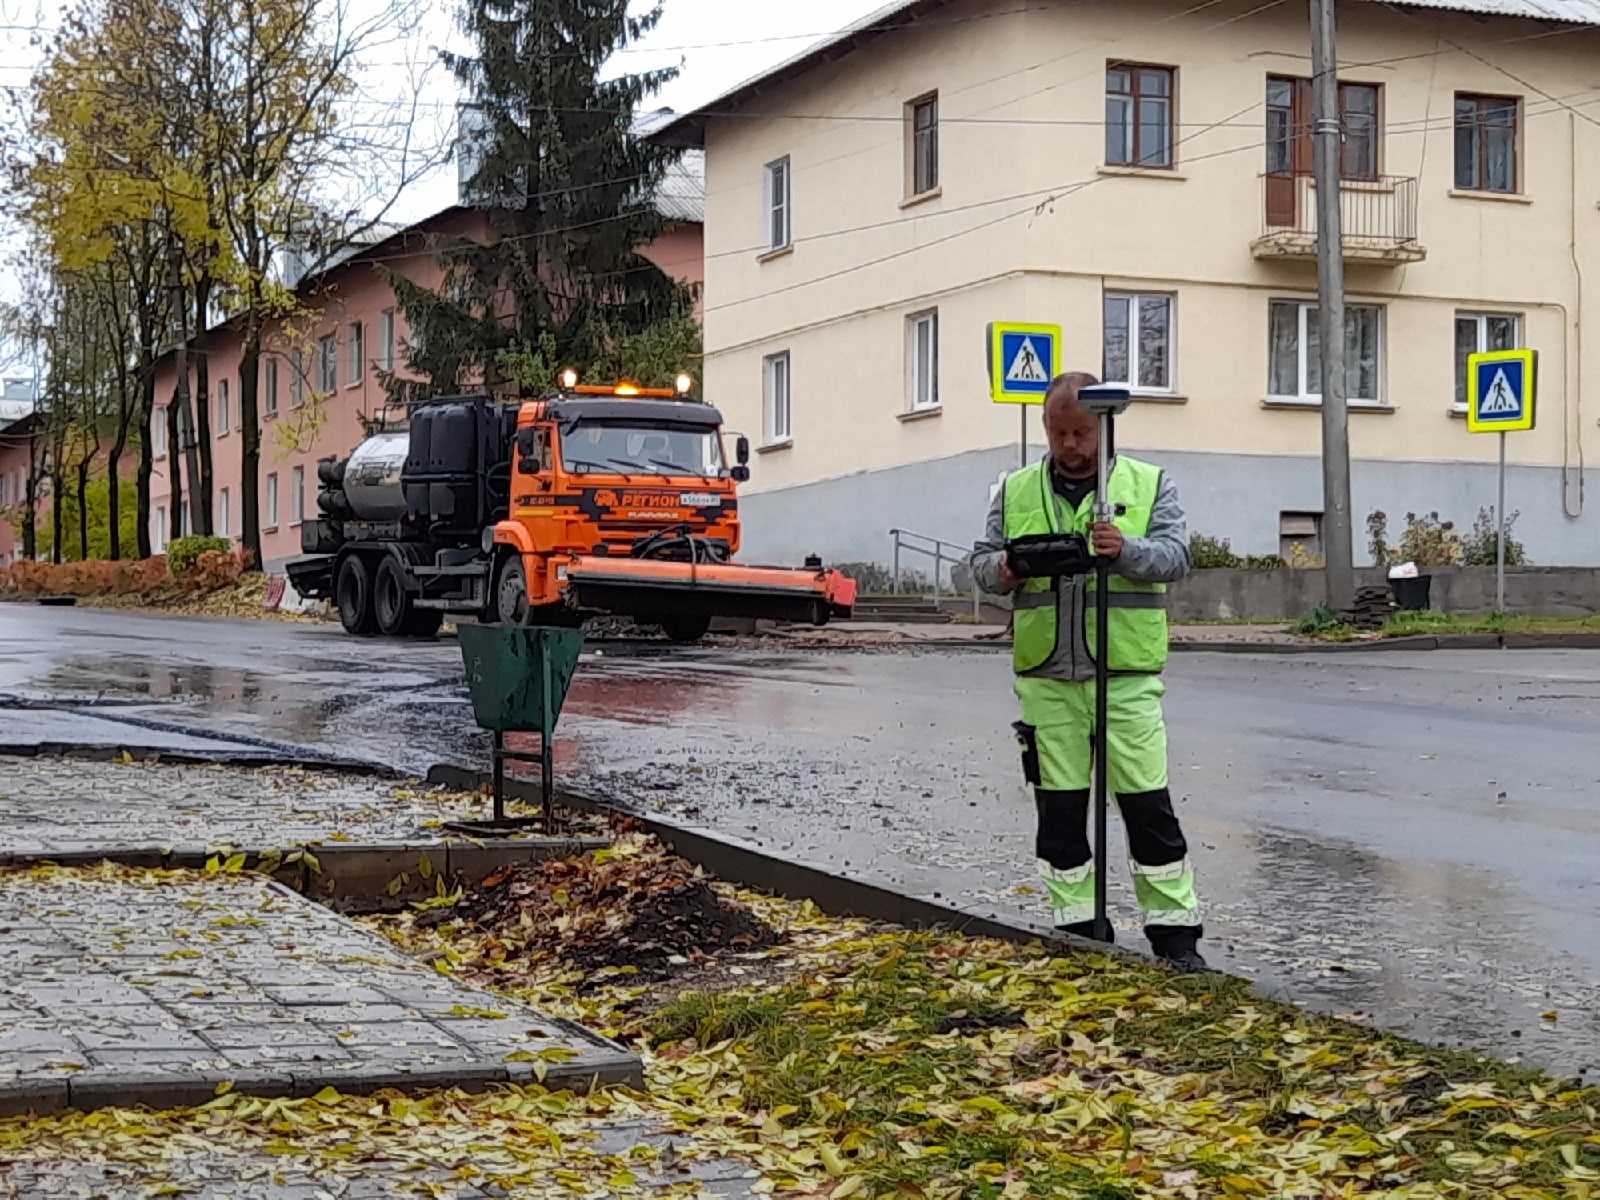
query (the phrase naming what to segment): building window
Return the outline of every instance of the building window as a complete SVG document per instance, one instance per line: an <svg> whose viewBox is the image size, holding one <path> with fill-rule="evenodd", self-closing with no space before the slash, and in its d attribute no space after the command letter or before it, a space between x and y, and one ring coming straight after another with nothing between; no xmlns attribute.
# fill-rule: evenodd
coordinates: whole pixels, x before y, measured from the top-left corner
<svg viewBox="0 0 1600 1200"><path fill-rule="evenodd" d="M1269 175L1310 175L1313 170L1311 80L1306 78L1268 77L1266 85L1266 170ZM1355 180L1373 180L1378 177L1381 139L1380 95L1377 85L1340 82L1338 90L1343 136L1341 159L1342 177Z"/></svg>
<svg viewBox="0 0 1600 1200"><path fill-rule="evenodd" d="M1269 326L1269 392L1272 398L1320 403L1322 385L1317 305L1310 302L1275 300L1270 303ZM1379 403L1382 348L1382 309L1376 306L1348 304L1345 309L1346 401Z"/></svg>
<svg viewBox="0 0 1600 1200"><path fill-rule="evenodd" d="M218 534L223 537L231 537L230 490L225 487L220 490L217 517Z"/></svg>
<svg viewBox="0 0 1600 1200"><path fill-rule="evenodd" d="M163 553L167 546L168 527L167 518L167 508L163 506L156 506L152 522L151 539L153 553L158 554Z"/></svg>
<svg viewBox="0 0 1600 1200"><path fill-rule="evenodd" d="M303 466L297 466L291 469L291 488L292 524L298 526L303 523L305 512L305 471Z"/></svg>
<svg viewBox="0 0 1600 1200"><path fill-rule="evenodd" d="M378 368L388 373L394 369L394 351L396 338L395 309L389 308L379 314L379 342L376 359Z"/></svg>
<svg viewBox="0 0 1600 1200"><path fill-rule="evenodd" d="M168 408L163 406L152 409L151 419L151 435L152 457L158 459L165 457L168 451L167 424Z"/></svg>
<svg viewBox="0 0 1600 1200"><path fill-rule="evenodd" d="M767 250L774 251L788 247L791 243L791 210L790 159L786 156L765 165L764 205L766 217Z"/></svg>
<svg viewBox="0 0 1600 1200"><path fill-rule="evenodd" d="M937 408L939 404L938 365L938 314L936 309L911 315L907 321L907 400L909 410L923 410Z"/></svg>
<svg viewBox="0 0 1600 1200"><path fill-rule="evenodd" d="M1458 189L1510 193L1517 191L1516 147L1518 128L1519 101L1515 98L1457 94L1455 101L1455 184Z"/></svg>
<svg viewBox="0 0 1600 1200"><path fill-rule="evenodd" d="M263 528L268 531L275 530L278 524L279 494L279 481L278 476L276 472L267 474L265 485L265 496Z"/></svg>
<svg viewBox="0 0 1600 1200"><path fill-rule="evenodd" d="M362 322L351 322L348 328L347 346L348 354L348 370L347 386L354 387L359 385L364 378L366 367L365 359L364 330Z"/></svg>
<svg viewBox="0 0 1600 1200"><path fill-rule="evenodd" d="M318 339L316 351L316 371L315 390L320 393L330 393L336 390L338 377L337 358L337 335L330 334Z"/></svg>
<svg viewBox="0 0 1600 1200"><path fill-rule="evenodd" d="M1475 353L1520 348L1520 318L1514 314L1502 314L1457 312L1455 320L1455 410L1465 412L1468 406L1468 356Z"/></svg>
<svg viewBox="0 0 1600 1200"><path fill-rule="evenodd" d="M788 443L791 439L791 363L790 354L786 351L763 358L763 373L764 444L777 445Z"/></svg>
<svg viewBox="0 0 1600 1200"><path fill-rule="evenodd" d="M1107 293L1104 299L1104 344L1103 377L1106 382L1124 384L1134 391L1170 391L1172 387L1172 345L1173 299L1170 295L1121 293Z"/></svg>
<svg viewBox="0 0 1600 1200"><path fill-rule="evenodd" d="M908 193L917 196L934 191L939 185L938 136L938 96L934 93L913 101L907 105L908 164L909 168Z"/></svg>
<svg viewBox="0 0 1600 1200"><path fill-rule="evenodd" d="M275 358L267 358L264 363L264 395L263 410L265 415L269 417L277 415L279 400L279 386L278 363Z"/></svg>
<svg viewBox="0 0 1600 1200"><path fill-rule="evenodd" d="M218 379L216 387L216 415L218 436L226 436L233 427L232 420L232 409L229 383L227 379Z"/></svg>
<svg viewBox="0 0 1600 1200"><path fill-rule="evenodd" d="M291 384L290 393L291 407L298 408L303 404L306 378L303 350L296 348L291 351Z"/></svg>
<svg viewBox="0 0 1600 1200"><path fill-rule="evenodd" d="M1173 109L1174 71L1169 68L1113 63L1106 72L1106 160L1108 164L1171 168L1173 161Z"/></svg>

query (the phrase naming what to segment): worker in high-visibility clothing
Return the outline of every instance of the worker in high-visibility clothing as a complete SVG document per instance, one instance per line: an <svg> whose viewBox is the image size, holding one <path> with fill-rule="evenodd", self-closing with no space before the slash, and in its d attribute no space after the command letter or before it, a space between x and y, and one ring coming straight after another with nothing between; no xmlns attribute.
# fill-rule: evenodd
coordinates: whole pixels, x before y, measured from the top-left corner
<svg viewBox="0 0 1600 1200"><path fill-rule="evenodd" d="M1078 404L1078 390L1097 383L1095 376L1077 371L1059 376L1050 384L1042 413L1050 451L1044 458L1007 476L988 514L986 533L970 557L974 577L983 590L1013 595L1015 689L1021 704L1024 772L1035 790L1038 819L1036 852L1058 929L1093 937L1095 881L1087 830L1094 751L1095 669L1094 576L1020 579L1006 565L1005 541L1029 535L1078 532L1089 538L1096 554L1111 559L1109 586L1108 783L1122 813L1136 897L1154 953L1185 971L1206 969L1197 945L1203 932L1192 864L1168 788L1167 738L1161 703L1168 640L1164 587L1190 571L1186 519L1173 484L1159 467L1120 454L1114 458L1108 484L1114 522L1093 522L1100 430L1098 418Z"/></svg>

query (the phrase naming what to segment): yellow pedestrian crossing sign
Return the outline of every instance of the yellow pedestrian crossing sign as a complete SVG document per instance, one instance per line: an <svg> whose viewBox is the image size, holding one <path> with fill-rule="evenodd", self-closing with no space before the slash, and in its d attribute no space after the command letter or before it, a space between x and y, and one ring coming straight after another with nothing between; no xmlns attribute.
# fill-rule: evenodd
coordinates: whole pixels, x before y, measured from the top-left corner
<svg viewBox="0 0 1600 1200"><path fill-rule="evenodd" d="M1534 427L1537 384L1537 352L1530 349L1518 349L1469 354L1467 369L1469 387L1467 421L1470 432L1504 432L1529 430Z"/></svg>
<svg viewBox="0 0 1600 1200"><path fill-rule="evenodd" d="M987 331L988 363L992 400L997 403L1042 404L1050 382L1058 371L1061 326L1053 324L1031 324L996 322L989 324Z"/></svg>

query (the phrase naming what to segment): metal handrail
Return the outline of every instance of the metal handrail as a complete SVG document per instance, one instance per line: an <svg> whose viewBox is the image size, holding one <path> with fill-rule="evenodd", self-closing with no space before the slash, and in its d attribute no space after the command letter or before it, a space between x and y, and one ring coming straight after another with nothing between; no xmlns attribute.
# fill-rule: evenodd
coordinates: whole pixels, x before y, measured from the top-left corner
<svg viewBox="0 0 1600 1200"><path fill-rule="evenodd" d="M936 606L941 599L942 573L946 549L956 551L947 558L953 566L967 558L969 552L962 546L932 536L894 527L889 532L893 540L892 581L892 594L899 594L901 574L900 561L902 549L934 558L933 585L934 599ZM973 614L975 618L981 617L981 592L974 577L972 584ZM918 541L929 545L918 545Z"/></svg>

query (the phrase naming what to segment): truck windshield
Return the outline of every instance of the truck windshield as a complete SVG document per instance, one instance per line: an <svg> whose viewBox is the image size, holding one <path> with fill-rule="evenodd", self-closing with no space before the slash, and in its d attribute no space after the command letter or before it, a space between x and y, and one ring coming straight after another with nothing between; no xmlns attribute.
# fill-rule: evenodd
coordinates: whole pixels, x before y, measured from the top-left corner
<svg viewBox="0 0 1600 1200"><path fill-rule="evenodd" d="M666 476L724 477L726 473L717 431L701 426L639 425L580 420L562 429L561 450L564 469L576 474L636 474Z"/></svg>

